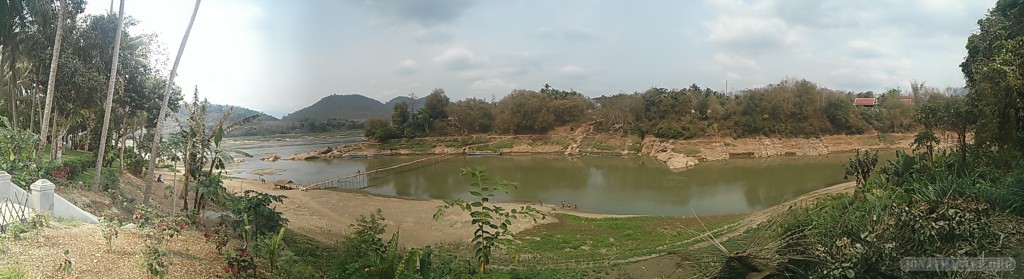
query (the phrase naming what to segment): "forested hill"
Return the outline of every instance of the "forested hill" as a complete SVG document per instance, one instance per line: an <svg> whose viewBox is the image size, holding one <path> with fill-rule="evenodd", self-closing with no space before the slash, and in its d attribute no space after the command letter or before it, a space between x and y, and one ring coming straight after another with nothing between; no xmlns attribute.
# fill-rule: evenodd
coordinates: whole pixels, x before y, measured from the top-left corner
<svg viewBox="0 0 1024 279"><path fill-rule="evenodd" d="M230 123L255 114L261 115L257 121L277 121L279 119L265 113L247 108L238 106L215 104L208 104L206 109L207 113L207 121L209 125L213 121L218 121L223 113L230 107L234 107L232 114L229 117L227 122ZM178 111L178 117L180 120L184 120L186 116L185 108L181 107Z"/></svg>
<svg viewBox="0 0 1024 279"><path fill-rule="evenodd" d="M265 113L247 108L243 107L218 104L208 104L206 109L207 111L205 122L207 127L214 125L216 121L219 121L223 113L230 107L234 107L232 114L228 117L227 123L231 123L258 113L261 116L252 123L259 123L273 121L279 121L279 119ZM178 131L179 128L178 123L185 123L187 114L183 106L178 109L178 110L175 122L165 125L163 129L164 133L172 133Z"/></svg>
<svg viewBox="0 0 1024 279"><path fill-rule="evenodd" d="M351 95L330 95L305 108L299 110L285 116L281 119L288 122L297 122L307 118L321 121L325 121L331 119L338 119L361 120L380 117L389 117L392 109L398 102L404 101L408 102L412 100L410 97L397 97L386 103L381 102L371 98L356 94ZM422 97L417 102L417 106L421 106L423 101Z"/></svg>

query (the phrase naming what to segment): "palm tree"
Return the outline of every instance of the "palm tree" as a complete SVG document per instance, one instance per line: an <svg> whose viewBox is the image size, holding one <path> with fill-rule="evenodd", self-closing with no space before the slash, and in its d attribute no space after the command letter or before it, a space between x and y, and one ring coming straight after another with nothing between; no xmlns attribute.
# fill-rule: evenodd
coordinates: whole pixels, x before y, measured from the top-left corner
<svg viewBox="0 0 1024 279"><path fill-rule="evenodd" d="M55 37L47 88L43 116L40 131L40 136L42 141L41 148L42 148L48 144L49 134L49 124L53 97L53 93L56 83L56 71L58 64L61 47L63 32L65 9L66 4L61 4L59 0L57 0L58 17Z"/></svg>
<svg viewBox="0 0 1024 279"><path fill-rule="evenodd" d="M159 149L162 129L162 125L164 117L167 113L169 100L174 79L181 58L200 5L201 0L197 0L191 17L178 50L175 60L168 78L161 107L154 132L153 141L151 145L151 155L148 162L147 167L143 200L143 204L147 204L151 195L156 156L155 155Z"/></svg>
<svg viewBox="0 0 1024 279"><path fill-rule="evenodd" d="M98 187L100 182L102 168L104 159L107 134L109 126L111 111L113 95L117 73L121 39L122 35L124 19L124 5L125 1L121 0L118 15L118 23L116 31L112 55L112 62L108 85L107 95L104 107L105 112L101 132L99 147L97 154L96 169L94 177L94 185Z"/></svg>

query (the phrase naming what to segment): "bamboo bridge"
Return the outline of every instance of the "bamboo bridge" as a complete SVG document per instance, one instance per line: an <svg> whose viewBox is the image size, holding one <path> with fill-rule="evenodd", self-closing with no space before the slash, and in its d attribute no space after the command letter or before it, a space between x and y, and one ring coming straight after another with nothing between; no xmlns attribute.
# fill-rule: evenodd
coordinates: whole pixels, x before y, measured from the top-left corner
<svg viewBox="0 0 1024 279"><path fill-rule="evenodd" d="M462 154L443 154L435 156L420 159L391 166L379 168L346 176L336 178L322 181L310 184L301 188L300 190L333 188L350 189L364 189L371 186L374 179L384 176L390 175L394 173L414 168L433 163L437 163L454 157Z"/></svg>

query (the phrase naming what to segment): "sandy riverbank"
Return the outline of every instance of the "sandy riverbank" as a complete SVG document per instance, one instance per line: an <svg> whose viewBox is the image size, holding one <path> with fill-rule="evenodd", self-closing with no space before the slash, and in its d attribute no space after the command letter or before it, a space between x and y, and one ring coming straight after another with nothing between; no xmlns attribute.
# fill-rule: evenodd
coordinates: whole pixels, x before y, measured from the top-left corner
<svg viewBox="0 0 1024 279"><path fill-rule="evenodd" d="M289 221L288 227L292 230L328 243L339 241L351 231L350 225L356 222L360 215L367 215L379 208L382 210L388 230L386 235L390 235L396 230L401 230L401 244L412 247L471 240L473 228L467 215L453 208L435 222L432 217L438 206L443 205L442 200L429 200L382 196L353 191L325 190L284 190L274 189L272 184L248 179L231 178L225 180L225 186L231 192L242 192L246 190L255 190L270 194L287 196L284 202L277 207ZM561 208L557 205L546 204L542 206L529 204L547 213L558 212L593 218L608 217L628 217L623 215L613 215L584 212ZM537 225L556 222L555 218L548 218L535 224L526 220L518 220L512 227L512 231L518 232ZM518 203L498 203L507 209L527 205Z"/></svg>

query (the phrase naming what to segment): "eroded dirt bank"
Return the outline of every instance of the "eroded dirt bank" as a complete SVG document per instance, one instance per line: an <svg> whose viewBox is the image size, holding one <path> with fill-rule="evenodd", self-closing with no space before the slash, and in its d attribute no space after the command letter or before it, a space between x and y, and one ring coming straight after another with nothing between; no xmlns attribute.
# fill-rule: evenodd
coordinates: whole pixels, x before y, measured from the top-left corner
<svg viewBox="0 0 1024 279"><path fill-rule="evenodd" d="M367 142L334 147L330 146L284 157L283 160L303 160L388 155L441 154L483 152L500 152L504 154L547 154L624 156L637 155L654 157L674 170L681 170L705 162L734 158L792 156L820 156L835 153L846 153L858 150L879 150L910 149L914 134L884 134L840 135L809 138L771 138L765 137L736 139L728 138L707 138L687 140L667 140L650 137L644 139L591 133L589 129L579 128L572 131L557 131L547 135L509 136L478 136L424 138L401 141L396 143L382 144ZM943 140L939 148L947 146L953 140ZM940 139L950 139L950 135L939 134Z"/></svg>

